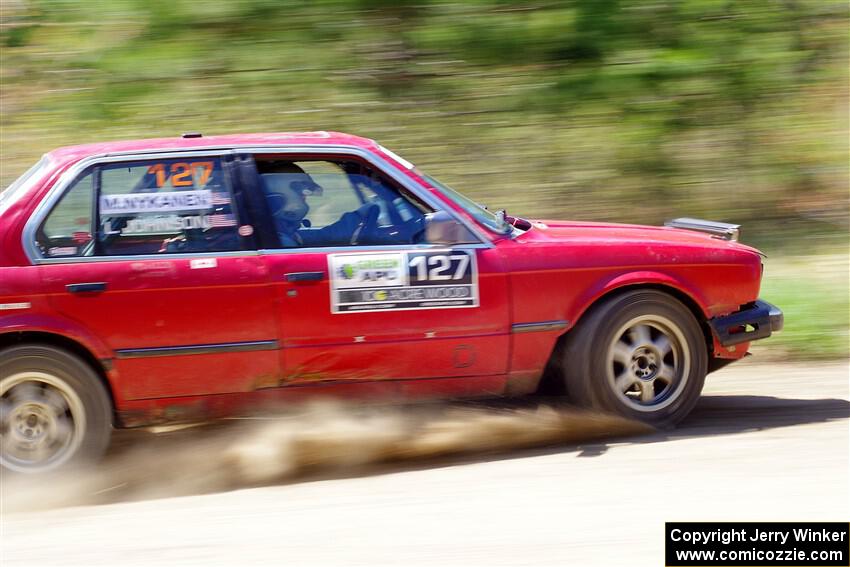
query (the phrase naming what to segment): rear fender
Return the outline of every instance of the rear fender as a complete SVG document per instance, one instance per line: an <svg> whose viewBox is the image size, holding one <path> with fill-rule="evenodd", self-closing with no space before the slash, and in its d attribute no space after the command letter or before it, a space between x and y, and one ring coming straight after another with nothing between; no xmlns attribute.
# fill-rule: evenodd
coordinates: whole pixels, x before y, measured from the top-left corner
<svg viewBox="0 0 850 567"><path fill-rule="evenodd" d="M78 343L90 352L97 359L103 361L110 361L113 356L112 351L99 339L78 322L62 317L22 313L0 317L0 326L3 330L2 334L22 332L35 332L46 333L60 336Z"/></svg>

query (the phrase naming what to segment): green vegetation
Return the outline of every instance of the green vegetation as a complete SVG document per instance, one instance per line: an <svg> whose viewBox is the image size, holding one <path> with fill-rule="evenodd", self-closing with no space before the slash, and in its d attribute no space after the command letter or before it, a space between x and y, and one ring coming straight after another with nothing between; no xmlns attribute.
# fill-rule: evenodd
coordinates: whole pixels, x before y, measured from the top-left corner
<svg viewBox="0 0 850 567"><path fill-rule="evenodd" d="M111 139L176 135L194 129L208 134L257 131L340 130L375 138L437 177L478 200L528 217L588 219L655 224L674 216L692 216L743 223L745 241L778 255L848 252L848 3L844 0L674 0L453 1L447 0L109 0L21 0L0 6L0 182L4 187L44 152L56 146ZM823 282L824 294L790 280L773 281L769 271L765 289L780 304L824 307L823 324L801 319L799 334L792 314L786 340L828 345L809 354L846 353L847 283ZM831 319L845 335L814 342L806 332L832 336ZM838 296L835 312L825 301Z"/></svg>
<svg viewBox="0 0 850 567"><path fill-rule="evenodd" d="M753 346L753 350L759 355L769 355L775 358L848 358L850 354L850 298L848 294L848 259L846 255L822 255L818 256L797 256L776 260L768 258L765 262L765 277L763 281L761 295L764 299L781 307L785 316L785 330L767 341Z"/></svg>

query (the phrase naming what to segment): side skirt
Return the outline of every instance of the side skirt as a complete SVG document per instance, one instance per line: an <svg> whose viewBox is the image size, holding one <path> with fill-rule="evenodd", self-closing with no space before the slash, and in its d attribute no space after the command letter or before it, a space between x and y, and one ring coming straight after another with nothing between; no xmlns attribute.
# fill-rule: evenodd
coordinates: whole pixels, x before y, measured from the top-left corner
<svg viewBox="0 0 850 567"><path fill-rule="evenodd" d="M279 411L296 404L322 398L355 401L397 402L442 399L486 397L497 397L505 394L507 381L506 375L490 375L407 380L393 380L352 382L346 381L296 385L245 392L221 394L133 400L124 400L116 411L120 428L140 427L170 423L204 421L228 417L254 415Z"/></svg>

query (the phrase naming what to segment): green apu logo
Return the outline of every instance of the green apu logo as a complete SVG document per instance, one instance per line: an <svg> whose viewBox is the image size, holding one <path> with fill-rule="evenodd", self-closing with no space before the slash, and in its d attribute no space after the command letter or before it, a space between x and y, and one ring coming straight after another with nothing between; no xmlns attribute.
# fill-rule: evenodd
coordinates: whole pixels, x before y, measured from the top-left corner
<svg viewBox="0 0 850 567"><path fill-rule="evenodd" d="M396 280L399 276L400 261L396 258L381 258L377 259L360 260L351 264L347 263L342 265L338 268L339 277L345 280L352 280L356 279L363 282L370 281L389 281Z"/></svg>

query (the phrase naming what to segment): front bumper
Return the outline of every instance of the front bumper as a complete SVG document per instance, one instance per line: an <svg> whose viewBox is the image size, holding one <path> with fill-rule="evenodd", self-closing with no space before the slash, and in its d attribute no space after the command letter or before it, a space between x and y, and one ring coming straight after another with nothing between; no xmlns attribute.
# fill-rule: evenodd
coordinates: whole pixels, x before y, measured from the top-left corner
<svg viewBox="0 0 850 567"><path fill-rule="evenodd" d="M722 346L727 347L741 343L765 338L776 332L782 330L784 323L784 316L780 309L769 303L761 300L757 300L738 311L727 315L714 318L708 321L715 335Z"/></svg>

